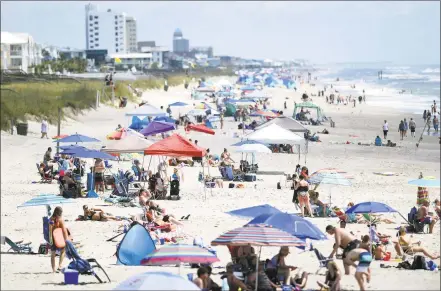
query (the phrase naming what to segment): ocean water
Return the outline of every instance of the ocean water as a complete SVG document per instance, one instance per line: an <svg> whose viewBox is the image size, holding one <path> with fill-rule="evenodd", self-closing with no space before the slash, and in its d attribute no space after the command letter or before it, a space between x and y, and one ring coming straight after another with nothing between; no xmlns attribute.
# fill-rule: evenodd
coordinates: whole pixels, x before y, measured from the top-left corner
<svg viewBox="0 0 441 291"><path fill-rule="evenodd" d="M330 84L343 95L347 95L358 96L362 95L365 89L366 101L369 105L395 108L401 111L417 114L422 114L423 110L429 109L435 99L438 106L440 102L440 65L428 65L396 66L389 64L345 64L326 66L321 66L318 68L318 83ZM383 80L378 80L378 71L383 71ZM355 84L355 89L350 88ZM339 81L335 80L339 77Z"/></svg>

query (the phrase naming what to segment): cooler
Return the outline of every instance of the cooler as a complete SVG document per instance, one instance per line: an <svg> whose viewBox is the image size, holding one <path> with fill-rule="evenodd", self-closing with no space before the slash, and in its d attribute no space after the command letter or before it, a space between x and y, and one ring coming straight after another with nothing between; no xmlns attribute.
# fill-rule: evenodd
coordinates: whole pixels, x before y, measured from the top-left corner
<svg viewBox="0 0 441 291"><path fill-rule="evenodd" d="M256 174L248 173L249 174L245 174L244 179L244 181L248 182L252 182L256 181L257 177L256 179Z"/></svg>
<svg viewBox="0 0 441 291"><path fill-rule="evenodd" d="M66 285L70 284L77 285L78 285L79 273L77 270L69 269L65 269L64 274L64 280Z"/></svg>

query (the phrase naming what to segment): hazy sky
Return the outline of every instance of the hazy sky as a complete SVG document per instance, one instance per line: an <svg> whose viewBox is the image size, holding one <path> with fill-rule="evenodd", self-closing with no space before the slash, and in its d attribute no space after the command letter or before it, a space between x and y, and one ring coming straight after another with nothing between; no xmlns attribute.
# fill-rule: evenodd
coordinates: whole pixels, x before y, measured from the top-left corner
<svg viewBox="0 0 441 291"><path fill-rule="evenodd" d="M318 63L339 62L361 62L390 61L402 64L440 64L440 2L295 2L161 2L103 2L94 2L103 10L109 8L127 13L137 19L138 31L138 41L147 40L155 40L157 44L171 47L173 31L178 27L190 41L190 46L213 45L215 55L230 55L253 58L274 58L287 59L304 58ZM37 42L85 49L85 6L88 2L49 2L1 1L1 30L12 32L29 32Z"/></svg>

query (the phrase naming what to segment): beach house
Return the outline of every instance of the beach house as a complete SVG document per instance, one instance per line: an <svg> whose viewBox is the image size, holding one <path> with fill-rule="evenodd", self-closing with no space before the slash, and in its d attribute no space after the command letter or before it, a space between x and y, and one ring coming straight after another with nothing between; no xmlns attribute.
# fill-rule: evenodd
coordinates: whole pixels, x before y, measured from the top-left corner
<svg viewBox="0 0 441 291"><path fill-rule="evenodd" d="M40 64L42 60L42 47L35 42L32 36L27 33L15 33L1 31L1 57L2 69L20 69L28 73L30 67L36 65Z"/></svg>

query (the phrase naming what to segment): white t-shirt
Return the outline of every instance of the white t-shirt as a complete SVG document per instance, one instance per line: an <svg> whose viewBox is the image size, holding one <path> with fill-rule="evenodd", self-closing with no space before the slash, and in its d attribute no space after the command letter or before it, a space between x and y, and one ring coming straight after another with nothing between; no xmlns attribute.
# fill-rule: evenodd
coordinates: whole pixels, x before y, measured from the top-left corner
<svg viewBox="0 0 441 291"><path fill-rule="evenodd" d="M46 120L43 120L41 124L41 132L46 133L47 133L48 124Z"/></svg>
<svg viewBox="0 0 441 291"><path fill-rule="evenodd" d="M384 123L383 126L383 130L388 130L388 123Z"/></svg>

